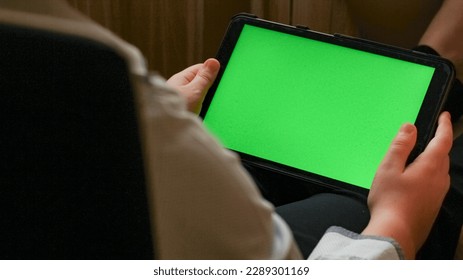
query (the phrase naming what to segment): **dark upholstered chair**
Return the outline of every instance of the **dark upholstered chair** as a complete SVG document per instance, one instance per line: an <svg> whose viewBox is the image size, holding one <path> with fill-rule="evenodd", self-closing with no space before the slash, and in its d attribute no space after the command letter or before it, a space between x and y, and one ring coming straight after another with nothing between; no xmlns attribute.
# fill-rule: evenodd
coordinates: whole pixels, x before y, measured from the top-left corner
<svg viewBox="0 0 463 280"><path fill-rule="evenodd" d="M0 24L0 249L0 259L149 259L154 257L139 133L133 95L125 61L109 47L85 38L10 25Z"/></svg>

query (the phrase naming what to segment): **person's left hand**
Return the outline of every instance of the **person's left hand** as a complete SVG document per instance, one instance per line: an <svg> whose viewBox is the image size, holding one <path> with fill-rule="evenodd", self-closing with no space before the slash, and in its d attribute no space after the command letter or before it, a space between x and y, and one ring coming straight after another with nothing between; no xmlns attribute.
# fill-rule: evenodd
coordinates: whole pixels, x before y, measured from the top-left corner
<svg viewBox="0 0 463 280"><path fill-rule="evenodd" d="M208 90L214 81L220 68L220 63L215 59L211 58L202 63L191 66L184 70L172 76L167 82L171 86L178 90L186 100L188 110L197 114L200 112L202 103Z"/></svg>

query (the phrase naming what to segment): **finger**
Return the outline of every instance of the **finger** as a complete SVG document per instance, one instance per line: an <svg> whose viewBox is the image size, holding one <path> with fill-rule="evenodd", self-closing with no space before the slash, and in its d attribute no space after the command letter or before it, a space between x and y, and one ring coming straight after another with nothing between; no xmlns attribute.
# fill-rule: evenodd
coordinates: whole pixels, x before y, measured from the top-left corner
<svg viewBox="0 0 463 280"><path fill-rule="evenodd" d="M193 87L201 89L207 89L211 86L215 79L217 75L220 68L220 63L215 59L207 59L197 73L193 80L191 81L190 85Z"/></svg>
<svg viewBox="0 0 463 280"><path fill-rule="evenodd" d="M189 83L194 79L201 68L203 67L202 64L197 64L189 67L185 69L180 72L175 74L170 78L167 81L168 84L175 86L181 86L185 85Z"/></svg>
<svg viewBox="0 0 463 280"><path fill-rule="evenodd" d="M415 126L411 124L407 123L407 124L402 125L398 133L392 142L387 153L382 162L381 165L386 168L393 168L402 171L405 169L406 163L409 156L416 142L417 136L417 131Z"/></svg>
<svg viewBox="0 0 463 280"><path fill-rule="evenodd" d="M420 157L426 157L434 160L438 158L446 157L449 153L452 146L453 140L453 132L450 114L447 112L445 112L440 115L438 122L438 126L434 137L429 143Z"/></svg>

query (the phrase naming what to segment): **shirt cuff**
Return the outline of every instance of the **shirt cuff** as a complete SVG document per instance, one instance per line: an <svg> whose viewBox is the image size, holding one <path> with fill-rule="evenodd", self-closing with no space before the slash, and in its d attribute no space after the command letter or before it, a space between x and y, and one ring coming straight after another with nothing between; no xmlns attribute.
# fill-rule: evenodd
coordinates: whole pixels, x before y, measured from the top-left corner
<svg viewBox="0 0 463 280"><path fill-rule="evenodd" d="M362 235L352 232L340 227L330 227L319 242L314 250L309 257L309 259L327 259L346 260L350 259L367 260L371 259L384 260L393 260L404 259L404 254L398 243L394 239L382 237Z"/></svg>

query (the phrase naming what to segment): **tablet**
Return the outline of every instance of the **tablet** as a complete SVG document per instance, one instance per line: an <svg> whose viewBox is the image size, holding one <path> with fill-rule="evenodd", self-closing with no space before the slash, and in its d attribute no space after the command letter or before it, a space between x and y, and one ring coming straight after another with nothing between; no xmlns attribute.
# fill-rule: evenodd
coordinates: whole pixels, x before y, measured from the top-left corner
<svg viewBox="0 0 463 280"><path fill-rule="evenodd" d="M201 113L205 126L229 149L235 151L248 163L333 188L344 188L367 193L379 165L401 125L407 122L415 124L418 129L418 140L410 159L414 159L425 147L435 132L436 122L454 77L454 70L451 63L438 57L341 35L330 35L247 16L239 15L232 19L217 55L221 67L218 77L206 96Z"/></svg>

